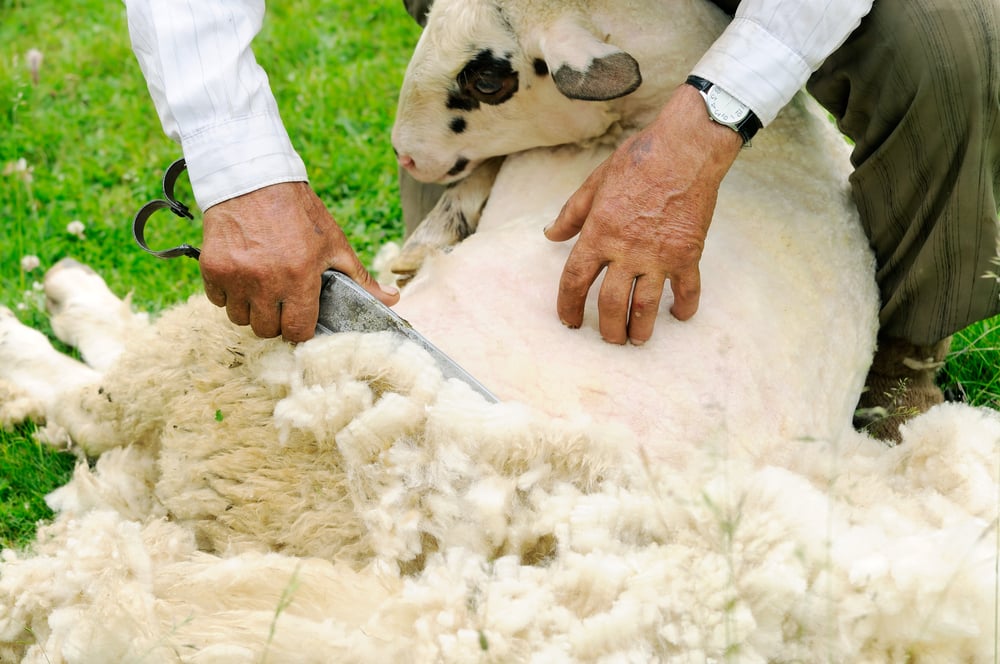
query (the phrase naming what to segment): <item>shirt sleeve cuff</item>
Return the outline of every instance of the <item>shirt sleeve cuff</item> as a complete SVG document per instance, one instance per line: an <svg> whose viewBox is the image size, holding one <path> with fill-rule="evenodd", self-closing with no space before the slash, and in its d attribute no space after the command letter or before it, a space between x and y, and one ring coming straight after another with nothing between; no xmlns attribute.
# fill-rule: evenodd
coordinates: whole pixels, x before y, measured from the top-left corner
<svg viewBox="0 0 1000 664"><path fill-rule="evenodd" d="M766 127L810 77L811 69L804 58L754 21L736 17L694 68L692 73L711 81L750 107Z"/></svg>
<svg viewBox="0 0 1000 664"><path fill-rule="evenodd" d="M265 114L233 119L182 138L181 142L195 199L199 207L203 211L220 202L277 183L308 180L305 165L295 150L279 117Z"/></svg>

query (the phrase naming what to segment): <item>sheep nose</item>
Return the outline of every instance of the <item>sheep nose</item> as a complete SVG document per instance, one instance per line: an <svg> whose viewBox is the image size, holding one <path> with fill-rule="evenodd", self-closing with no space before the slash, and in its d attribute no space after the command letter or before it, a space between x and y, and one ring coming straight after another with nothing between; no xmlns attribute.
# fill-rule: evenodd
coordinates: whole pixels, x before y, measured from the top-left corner
<svg viewBox="0 0 1000 664"><path fill-rule="evenodd" d="M416 166L415 161L411 156L406 154L402 154L397 156L398 164L403 168L411 172Z"/></svg>

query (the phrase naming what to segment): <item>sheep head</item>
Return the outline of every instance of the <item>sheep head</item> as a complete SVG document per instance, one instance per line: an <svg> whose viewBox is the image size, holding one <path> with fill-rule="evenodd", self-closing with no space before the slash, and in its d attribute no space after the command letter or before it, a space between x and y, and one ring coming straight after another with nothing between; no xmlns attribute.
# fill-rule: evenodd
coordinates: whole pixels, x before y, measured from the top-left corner
<svg viewBox="0 0 1000 664"><path fill-rule="evenodd" d="M609 101L631 93L642 83L639 65L631 55L607 42L579 4L494 0L436 0L429 13L427 23L403 78L392 141L401 165L420 181L448 183L461 179L485 159L535 147L574 143L603 134L618 117Z"/></svg>

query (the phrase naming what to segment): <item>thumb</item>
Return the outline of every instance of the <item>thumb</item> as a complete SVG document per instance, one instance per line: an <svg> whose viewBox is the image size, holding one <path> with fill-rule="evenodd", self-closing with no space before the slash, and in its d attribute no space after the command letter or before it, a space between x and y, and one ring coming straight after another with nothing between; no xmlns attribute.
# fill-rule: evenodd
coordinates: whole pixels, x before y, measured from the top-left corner
<svg viewBox="0 0 1000 664"><path fill-rule="evenodd" d="M399 290L392 286L384 287L377 282L365 268L358 257L352 254L351 258L345 266L333 265L334 269L340 270L386 306L392 306L398 302L400 295Z"/></svg>
<svg viewBox="0 0 1000 664"><path fill-rule="evenodd" d="M595 173L591 175L571 197L565 203L555 221L544 229L544 233L547 239L556 242L566 241L579 233L590 212L595 195L596 185L594 178Z"/></svg>

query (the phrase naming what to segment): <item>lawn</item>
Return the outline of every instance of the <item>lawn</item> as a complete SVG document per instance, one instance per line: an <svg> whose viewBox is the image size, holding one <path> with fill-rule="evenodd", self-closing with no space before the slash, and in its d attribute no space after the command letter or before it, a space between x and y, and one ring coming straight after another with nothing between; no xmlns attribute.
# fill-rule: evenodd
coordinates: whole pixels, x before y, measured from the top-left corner
<svg viewBox="0 0 1000 664"><path fill-rule="evenodd" d="M15 310L23 321L49 333L38 281L49 266L68 255L95 267L117 293L132 292L136 308L158 310L201 289L197 265L189 260L159 261L142 252L132 242L129 223L139 205L158 196L162 170L181 153L163 134L129 45L123 4L115 2L79 0L71 7L55 0L0 0L0 226L0 302ZM254 45L257 56L268 72L287 126L308 167L313 185L337 218L363 260L369 263L380 245L402 236L394 160L389 140L397 86L418 31L398 0L368 2L288 0L270 3L265 29ZM0 547L21 545L31 539L37 521L48 516L43 495L66 481L75 461L70 455L47 450L33 441L31 426L0 433ZM1000 320L992 320L958 334L943 380L976 404L1000 405L996 367L1000 361ZM147 237L156 247L200 240L199 225L163 214ZM38 267L25 262L28 256L38 257Z"/></svg>
<svg viewBox="0 0 1000 664"><path fill-rule="evenodd" d="M16 311L22 321L49 332L38 282L47 268L68 255L95 267L117 293L132 292L136 308L158 310L201 289L197 263L187 259L160 261L136 248L130 233L131 217L146 200L159 197L163 169L181 154L178 147L164 136L129 43L123 3L98 0L78 0L70 11L58 0L0 0L0 226L0 302ZM270 4L264 30L254 44L256 56L268 72L285 121L307 165L314 187L340 222L356 250L368 264L379 246L402 235L395 162L389 138L399 81L420 30L397 0L366 2L289 0ZM0 548L30 540L38 520L49 515L41 497L67 479L75 459L43 448L33 441L30 426L0 433ZM200 242L200 225L160 212L146 238L157 246ZM29 271L21 267L24 256L36 256L40 266ZM78 228L83 223L82 237L68 231Z"/></svg>

